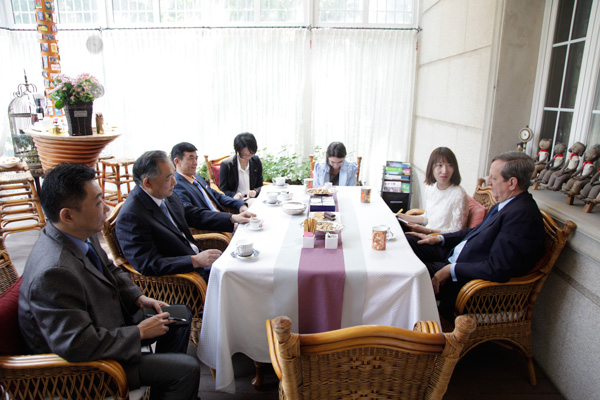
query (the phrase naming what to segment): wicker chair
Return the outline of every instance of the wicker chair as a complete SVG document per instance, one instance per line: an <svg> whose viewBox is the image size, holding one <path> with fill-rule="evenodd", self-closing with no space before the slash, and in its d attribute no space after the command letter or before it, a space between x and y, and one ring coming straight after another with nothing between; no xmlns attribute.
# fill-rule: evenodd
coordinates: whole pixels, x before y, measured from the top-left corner
<svg viewBox="0 0 600 400"><path fill-rule="evenodd" d="M447 386L464 344L475 329L475 323L470 317L457 317L455 332L440 334L436 322L425 322L417 323L414 331L389 326L359 326L322 333L302 335L291 333L291 320L287 317L279 317L266 323L271 358L275 372L280 379L279 399L369 398L374 399L441 399L446 391Z"/></svg>
<svg viewBox="0 0 600 400"><path fill-rule="evenodd" d="M116 223L118 214L124 202L120 202L112 211L106 221L102 232L107 243L115 265L130 274L131 280L140 287L145 295L165 302L169 304L184 304L188 306L194 315L191 328L190 340L197 348L201 327L201 316L206 294L206 282L195 272L181 274L158 276L146 276L141 274L130 265L124 256L116 235ZM195 237L200 247L205 249L214 248L227 248L227 239L219 234L204 234Z"/></svg>
<svg viewBox="0 0 600 400"><path fill-rule="evenodd" d="M494 197L490 186L485 186L485 178L479 178L475 191L472 197L486 208L486 213L494 205L497 203Z"/></svg>
<svg viewBox="0 0 600 400"><path fill-rule="evenodd" d="M129 393L125 372L119 363L113 360L101 360L88 362L70 363L55 354L42 354L38 355L8 355L0 356L0 399L37 399L58 398L81 399L102 399L107 397L118 399L140 398L141 395L149 394L149 390L143 388ZM19 277L5 248L3 240L0 236L0 294L4 293ZM18 323L13 326L2 326L2 334L7 334L8 330L18 330ZM18 306L16 301L8 307L14 307L15 314Z"/></svg>
<svg viewBox="0 0 600 400"><path fill-rule="evenodd" d="M531 321L534 305L545 281L566 243L568 236L577 226L571 221L567 221L562 229L555 222L546 212L542 211L545 230L545 253L528 275L511 279L508 283L497 283L479 279L468 282L461 290L456 300L455 309L455 315L469 315L477 324L477 330L469 339L463 348L461 357L474 347L488 341L505 341L526 355L530 381L532 385L536 385L536 380L532 356L531 333ZM453 326L444 324L444 330L449 331Z"/></svg>
<svg viewBox="0 0 600 400"><path fill-rule="evenodd" d="M216 186L217 190L221 191L218 189L219 185L219 179L218 174L220 167L220 163L231 156L227 155L216 159L209 160L208 155L204 155L205 160L207 167L207 171L209 178L209 183L212 187ZM217 175L214 175L216 171Z"/></svg>
<svg viewBox="0 0 600 400"><path fill-rule="evenodd" d="M360 179L359 179L361 166L362 158L360 155L358 158L357 156L357 166L358 166L356 174L357 178L357 182L356 184L357 186L361 186L361 184ZM314 169L316 162L314 159L314 155L309 155L310 175L311 178L314 178Z"/></svg>

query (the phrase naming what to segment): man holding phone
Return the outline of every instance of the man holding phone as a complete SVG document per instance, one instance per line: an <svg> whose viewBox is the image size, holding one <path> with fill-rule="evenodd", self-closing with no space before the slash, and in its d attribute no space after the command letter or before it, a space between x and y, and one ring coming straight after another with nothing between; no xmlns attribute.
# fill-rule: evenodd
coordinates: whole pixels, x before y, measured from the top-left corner
<svg viewBox="0 0 600 400"><path fill-rule="evenodd" d="M186 354L190 327L173 328L174 321L168 318L172 316L161 309L166 303L146 297L130 278L110 261L98 241L97 234L103 227L108 209L92 168L73 164L58 164L45 177L40 194L41 204L49 221L33 248L25 266L19 298L19 323L24 344L30 354L55 353L71 362L83 362L102 359L114 359L122 365L126 373L130 389L151 385L152 399L196 399L200 375L200 362L194 357ZM156 353L142 353L141 347L156 341ZM157 314L145 319L142 312L148 308Z"/></svg>

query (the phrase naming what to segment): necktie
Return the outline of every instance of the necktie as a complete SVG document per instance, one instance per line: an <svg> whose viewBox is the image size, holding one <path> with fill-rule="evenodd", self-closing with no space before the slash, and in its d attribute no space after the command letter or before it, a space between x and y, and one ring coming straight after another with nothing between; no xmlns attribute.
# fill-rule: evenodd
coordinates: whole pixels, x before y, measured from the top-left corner
<svg viewBox="0 0 600 400"><path fill-rule="evenodd" d="M498 211L498 204L495 204L490 210L484 221L478 225L476 229L472 230L458 245L453 248L448 257L448 262L452 263L456 263L460 253L468 240L478 232L482 230L489 222L492 218Z"/></svg>
<svg viewBox="0 0 600 400"><path fill-rule="evenodd" d="M164 200L163 200L160 206L161 211L165 214L170 221L175 225L175 224L167 208Z"/></svg>
<svg viewBox="0 0 600 400"><path fill-rule="evenodd" d="M98 255L89 241L86 241L88 248L86 255L88 258L96 267L100 272L100 273L104 274L102 264Z"/></svg>
<svg viewBox="0 0 600 400"><path fill-rule="evenodd" d="M213 211L219 211L215 206L205 190L195 178L193 181L194 186L202 193L209 208Z"/></svg>

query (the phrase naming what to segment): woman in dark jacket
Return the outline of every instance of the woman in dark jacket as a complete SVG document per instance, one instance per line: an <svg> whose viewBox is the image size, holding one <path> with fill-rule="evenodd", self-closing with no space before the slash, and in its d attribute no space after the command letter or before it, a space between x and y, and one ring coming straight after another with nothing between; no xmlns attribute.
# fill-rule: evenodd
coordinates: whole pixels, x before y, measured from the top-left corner
<svg viewBox="0 0 600 400"><path fill-rule="evenodd" d="M263 184L262 164L258 156L255 155L257 151L257 143L253 134L249 133L239 133L234 140L234 149L236 154L221 162L219 177L219 187L225 194L236 199L251 198L257 197Z"/></svg>

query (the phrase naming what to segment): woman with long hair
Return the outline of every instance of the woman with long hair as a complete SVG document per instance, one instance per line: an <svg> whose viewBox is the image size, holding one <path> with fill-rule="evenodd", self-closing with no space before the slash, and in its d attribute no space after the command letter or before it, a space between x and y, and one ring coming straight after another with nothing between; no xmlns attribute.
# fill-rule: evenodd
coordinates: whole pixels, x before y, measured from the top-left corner
<svg viewBox="0 0 600 400"><path fill-rule="evenodd" d="M468 196L465 191L460 185L461 179L457 159L453 152L448 147L438 147L431 154L427 166L424 191L425 207L425 214L415 216L402 214L398 214L397 218L406 224L409 230L426 234L454 232L464 228L467 223L469 204Z"/></svg>

